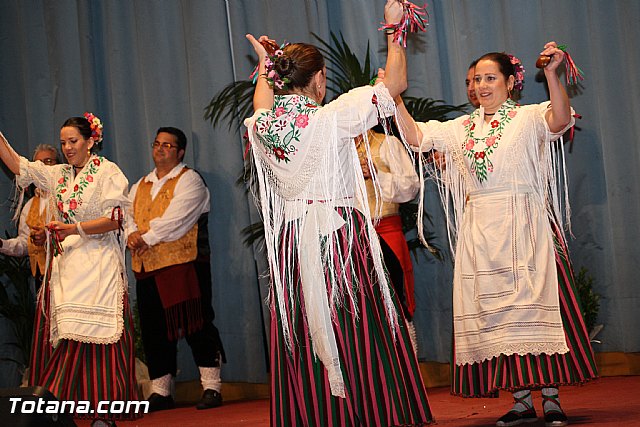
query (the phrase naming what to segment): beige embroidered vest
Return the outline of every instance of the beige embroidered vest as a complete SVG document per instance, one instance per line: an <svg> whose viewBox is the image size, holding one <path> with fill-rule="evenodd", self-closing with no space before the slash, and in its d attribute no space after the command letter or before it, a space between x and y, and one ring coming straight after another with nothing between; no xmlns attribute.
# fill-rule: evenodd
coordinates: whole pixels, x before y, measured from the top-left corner
<svg viewBox="0 0 640 427"><path fill-rule="evenodd" d="M177 240L168 242L162 242L153 246L140 256L132 254L132 268L134 272L140 273L143 267L145 272L151 272L168 266L186 263L195 260L197 256L197 222L184 236ZM134 219L138 229L143 234L149 230L150 220L162 216L173 198L175 187L180 178L189 168L185 168L175 177L170 179L166 182L152 201L151 194L152 183L142 179L138 186L133 206Z"/></svg>
<svg viewBox="0 0 640 427"><path fill-rule="evenodd" d="M37 269L38 267L41 274L45 273L46 259L46 250L44 246L35 245L30 238L27 241L27 246L32 274L35 278ZM34 196L26 220L26 222L30 229L37 227L43 228L47 221L45 216L46 210L41 214L40 211L40 196Z"/></svg>
<svg viewBox="0 0 640 427"><path fill-rule="evenodd" d="M380 150L382 145L385 141L385 135L369 131L368 135L372 160L378 172L391 173L389 166L380 158ZM368 201L371 217L374 218L375 214L376 198L373 180L369 179L365 180ZM381 205L381 209L380 218L398 214L399 212L399 204L377 200ZM358 154L360 159L366 159L366 148L363 141L357 145Z"/></svg>

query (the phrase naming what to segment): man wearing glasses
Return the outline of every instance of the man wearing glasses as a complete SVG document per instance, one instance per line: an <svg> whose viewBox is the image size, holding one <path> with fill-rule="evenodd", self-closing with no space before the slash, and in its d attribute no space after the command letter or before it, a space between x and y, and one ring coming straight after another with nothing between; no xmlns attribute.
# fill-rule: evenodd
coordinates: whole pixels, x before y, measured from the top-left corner
<svg viewBox="0 0 640 427"><path fill-rule="evenodd" d="M48 196L39 189L35 189L35 195L27 201L21 211L18 229L18 236L12 239L0 240L0 253L10 256L21 257L29 254L32 275L36 278L36 289L39 287L46 263L45 236L44 225L48 223L51 218L51 214L47 217ZM34 151L33 161L41 161L49 166L58 164L59 155L58 151L54 146L47 144L39 144Z"/></svg>
<svg viewBox="0 0 640 427"><path fill-rule="evenodd" d="M220 406L222 402L220 372L220 363L226 361L218 330L213 324L214 312L210 302L212 297L208 229L210 194L201 176L183 163L187 139L180 129L161 126L151 146L155 169L132 186L130 196L133 204L132 215L127 222L127 243L132 255L132 267L136 277L136 292L143 344L152 385L152 392L148 399L150 412L174 408L174 401L171 395L172 383L177 371L177 339L185 337L198 367L204 392L196 409L206 409Z"/></svg>

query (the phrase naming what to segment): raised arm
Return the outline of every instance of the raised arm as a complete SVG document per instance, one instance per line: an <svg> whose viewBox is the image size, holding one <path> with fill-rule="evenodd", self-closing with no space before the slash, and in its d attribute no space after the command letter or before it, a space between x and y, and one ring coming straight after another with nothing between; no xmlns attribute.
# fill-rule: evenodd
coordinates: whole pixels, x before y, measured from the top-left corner
<svg viewBox="0 0 640 427"><path fill-rule="evenodd" d="M384 80L385 85L392 97L396 97L406 90L407 86L406 61L405 50L401 43L393 41L393 34L387 34L387 47L386 76ZM403 11L402 3L397 0L387 0L385 7L385 20L387 24L396 24L402 19Z"/></svg>
<svg viewBox="0 0 640 427"><path fill-rule="evenodd" d="M2 133L0 131L0 158L9 169L16 175L20 175L20 168L19 157L12 148Z"/></svg>
<svg viewBox="0 0 640 427"><path fill-rule="evenodd" d="M397 109L396 123L401 132L404 136L406 141L411 145L419 147L421 144L423 136L422 133L416 124L413 118L408 111L400 95L395 98Z"/></svg>
<svg viewBox="0 0 640 427"><path fill-rule="evenodd" d="M252 34L247 34L246 37L251 43L259 59L257 74L257 80L253 98L253 103L254 111L263 108L270 109L273 107L274 97L273 89L269 85L264 75L265 73L265 60L267 57L267 53L264 47L259 41L268 40L268 36L262 36L257 40Z"/></svg>
<svg viewBox="0 0 640 427"><path fill-rule="evenodd" d="M571 111L569 99L557 73L557 69L564 59L564 52L557 48L557 42L547 42L541 54L551 56L551 61L544 69L544 73L547 80L550 96L551 106L546 115L546 119L551 132L561 132L571 120Z"/></svg>

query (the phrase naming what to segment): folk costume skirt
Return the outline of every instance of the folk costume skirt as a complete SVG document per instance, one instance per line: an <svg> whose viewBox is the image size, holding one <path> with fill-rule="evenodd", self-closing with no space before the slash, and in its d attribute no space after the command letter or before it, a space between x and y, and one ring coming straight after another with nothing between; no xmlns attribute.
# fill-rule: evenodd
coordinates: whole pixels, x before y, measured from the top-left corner
<svg viewBox="0 0 640 427"><path fill-rule="evenodd" d="M555 252L561 317L568 347L570 351L564 354L542 354L535 356L531 354L507 356L503 354L480 363L457 365L455 361L455 352L452 352L452 380L451 393L463 397L497 397L499 390L514 392L520 390L581 384L597 377L597 369L593 352L582 314L575 284L574 276L567 249L564 244L559 230L552 224L554 234Z"/></svg>
<svg viewBox="0 0 640 427"><path fill-rule="evenodd" d="M333 325L345 386L345 399L331 395L326 369L314 354L304 313L304 304L298 261L293 267L294 283L286 283L285 307L286 313L279 313L275 292L271 292L271 373L271 426L411 426L429 424L432 419L425 389L411 344L402 312L394 295L399 325L395 331L391 331L381 292L378 285L364 219L359 211L349 208L338 208L337 212L347 220L347 224L332 234L334 242L344 248L348 247L349 236L353 236L351 243L351 260L344 274L353 279L338 286L353 286L357 314L348 298L335 308ZM286 227L281 234L280 256L296 251L297 244L292 227ZM294 336L292 348L288 349L280 320L281 315L286 316ZM292 292L294 304L288 302ZM331 284L326 280L328 293Z"/></svg>
<svg viewBox="0 0 640 427"><path fill-rule="evenodd" d="M124 325L121 339L112 344L94 344L65 339L61 340L54 349L50 342L49 316L50 310L50 289L47 281L38 298L34 328L34 333L30 365L29 386L43 386L60 400L73 401L89 401L91 410L95 411L99 401L125 401L138 400L137 384L135 374L135 362L133 321L126 292L123 300L124 317ZM75 413L75 418L98 418L114 420L136 419L142 415L134 413L94 414Z"/></svg>

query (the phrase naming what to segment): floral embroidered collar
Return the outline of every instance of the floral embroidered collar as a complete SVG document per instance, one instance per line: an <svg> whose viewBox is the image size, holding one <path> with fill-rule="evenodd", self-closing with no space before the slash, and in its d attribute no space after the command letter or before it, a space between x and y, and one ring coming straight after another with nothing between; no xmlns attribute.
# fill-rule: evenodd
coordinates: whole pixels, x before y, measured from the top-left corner
<svg viewBox="0 0 640 427"><path fill-rule="evenodd" d="M502 104L502 105L495 115L493 120L489 123L491 127L486 136L482 137L476 137L475 134L476 123L481 109L476 109L462 124L465 130L466 136L463 148L464 155L471 161L471 172L476 174L476 176L480 182L486 181L488 173L493 172L494 167L489 157L498 146L504 130L506 126L517 114L517 105L513 100L509 99Z"/></svg>
<svg viewBox="0 0 640 427"><path fill-rule="evenodd" d="M57 207L62 216L64 222L69 224L74 222L73 219L76 215L78 207L82 205L83 201L82 196L88 186L92 185L94 178L104 161L104 157L92 155L85 167L81 170L76 178L77 182L73 187L69 194L68 182L73 179L73 168L70 164L62 168L62 175L59 179L55 191Z"/></svg>
<svg viewBox="0 0 640 427"><path fill-rule="evenodd" d="M274 97L274 104L272 110L262 113L256 121L257 133L258 137L264 146L267 155L275 157L276 162L283 162L288 163L298 151L302 130L308 126L310 117L318 111L319 105L309 97L298 95L279 95Z"/></svg>

